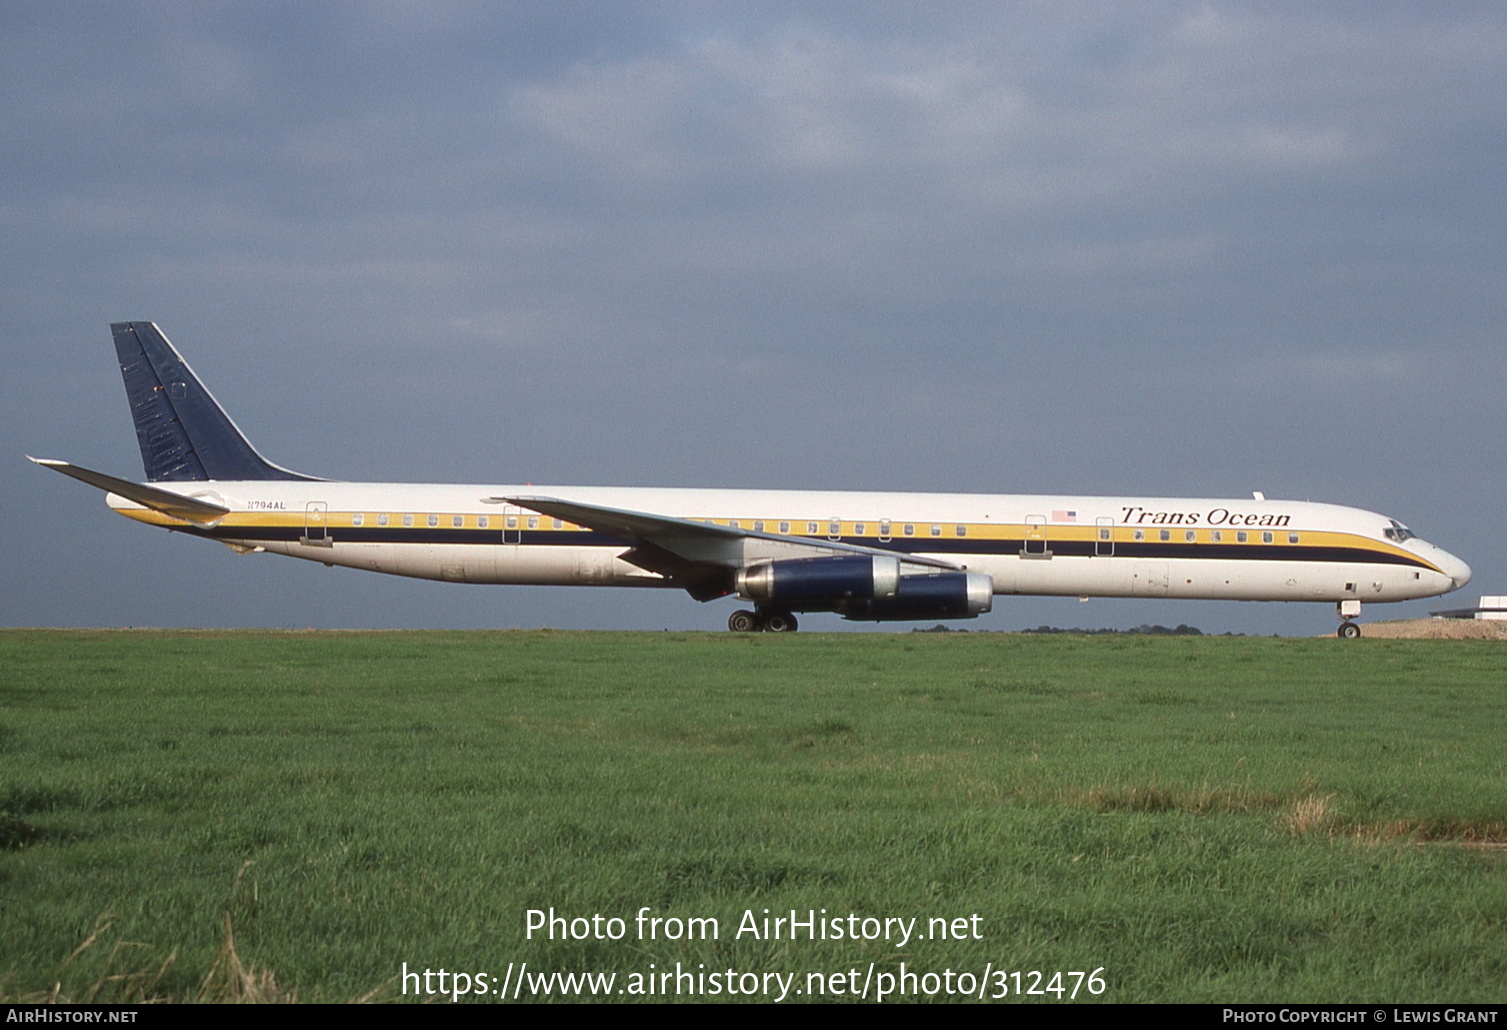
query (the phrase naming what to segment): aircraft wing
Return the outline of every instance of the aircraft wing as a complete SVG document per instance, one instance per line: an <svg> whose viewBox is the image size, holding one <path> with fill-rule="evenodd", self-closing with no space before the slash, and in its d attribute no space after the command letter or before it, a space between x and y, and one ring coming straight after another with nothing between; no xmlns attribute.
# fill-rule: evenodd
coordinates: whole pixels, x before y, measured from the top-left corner
<svg viewBox="0 0 1507 1030"><path fill-rule="evenodd" d="M135 483L56 459L40 459L27 455L28 459L37 464L183 521L200 525L213 524L229 513L229 509L201 499L188 497L152 486Z"/></svg>
<svg viewBox="0 0 1507 1030"><path fill-rule="evenodd" d="M492 498L632 542L634 546L621 556L625 561L665 576L702 601L730 593L733 572L755 562L794 558L824 557L841 554L878 555L900 559L902 565L956 571L959 566L942 560L828 540L766 533L690 519L604 507L552 497L520 496Z"/></svg>

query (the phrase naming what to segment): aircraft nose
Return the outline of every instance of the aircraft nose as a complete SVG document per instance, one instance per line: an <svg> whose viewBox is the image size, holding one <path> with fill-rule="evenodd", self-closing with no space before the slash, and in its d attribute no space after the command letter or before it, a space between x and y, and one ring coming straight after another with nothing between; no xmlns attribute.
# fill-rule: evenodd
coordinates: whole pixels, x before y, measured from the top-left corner
<svg viewBox="0 0 1507 1030"><path fill-rule="evenodd" d="M1452 589L1460 589L1470 582L1472 575L1472 570L1464 561L1447 552L1441 552L1443 560L1440 564L1441 569L1449 576L1453 584Z"/></svg>

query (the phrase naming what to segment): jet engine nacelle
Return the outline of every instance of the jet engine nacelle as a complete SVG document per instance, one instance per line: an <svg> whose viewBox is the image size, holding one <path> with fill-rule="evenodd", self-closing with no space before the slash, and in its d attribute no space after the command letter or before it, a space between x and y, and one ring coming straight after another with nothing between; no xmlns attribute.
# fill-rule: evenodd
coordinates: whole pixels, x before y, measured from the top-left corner
<svg viewBox="0 0 1507 1030"><path fill-rule="evenodd" d="M814 604L824 610L830 610L840 602L851 599L873 600L895 597L900 579L899 559L887 556L844 555L840 556L781 560L758 564L737 571L734 590L741 596L767 606L792 607Z"/></svg>
<svg viewBox="0 0 1507 1030"><path fill-rule="evenodd" d="M890 597L851 602L838 607L846 619L861 621L896 621L941 618L973 618L992 609L993 582L991 577L983 573L950 572L933 575L917 575L901 577L896 594Z"/></svg>
<svg viewBox="0 0 1507 1030"><path fill-rule="evenodd" d="M972 618L992 609L993 579L982 573L950 572L901 576L899 559L886 556L845 555L841 556L782 560L762 563L737 571L735 582L736 593L767 608L801 611L819 610L836 611L853 620L878 621L941 618Z"/></svg>

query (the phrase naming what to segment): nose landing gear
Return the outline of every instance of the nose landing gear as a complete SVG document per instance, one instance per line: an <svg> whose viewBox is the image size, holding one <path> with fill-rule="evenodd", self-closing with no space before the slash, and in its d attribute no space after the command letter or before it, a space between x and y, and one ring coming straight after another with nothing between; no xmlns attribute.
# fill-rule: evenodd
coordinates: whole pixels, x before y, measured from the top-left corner
<svg viewBox="0 0 1507 1030"><path fill-rule="evenodd" d="M1337 630L1337 636L1343 639L1358 639L1361 635L1361 626L1352 620L1359 616L1361 608L1361 603L1359 599L1340 600L1337 604L1337 612L1342 621Z"/></svg>

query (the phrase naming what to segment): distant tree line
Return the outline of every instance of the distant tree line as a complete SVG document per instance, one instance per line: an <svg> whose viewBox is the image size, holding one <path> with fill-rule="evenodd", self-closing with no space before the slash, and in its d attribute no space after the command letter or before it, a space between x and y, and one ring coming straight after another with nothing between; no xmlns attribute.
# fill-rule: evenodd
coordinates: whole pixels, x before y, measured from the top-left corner
<svg viewBox="0 0 1507 1030"><path fill-rule="evenodd" d="M1021 630L1022 633L1045 634L1062 634L1066 633L1091 635L1110 634L1170 636L1201 636L1205 635L1199 628L1180 623L1175 629L1160 625L1143 624L1136 627L1124 630L1109 628L1086 629L1082 628L1062 628L1045 625L1032 629L1028 628ZM940 623L928 628L913 628L912 633L967 633L971 631L966 628L954 628Z"/></svg>
<svg viewBox="0 0 1507 1030"><path fill-rule="evenodd" d="M1026 633L1053 634L1068 633L1094 635L1103 634L1197 636L1205 635L1200 629L1186 624L1180 624L1173 629L1159 624L1155 625L1143 624L1130 629L1124 630L1109 628L1088 629L1072 628L1061 628L1045 625L1032 629L1028 628L1020 631Z"/></svg>

